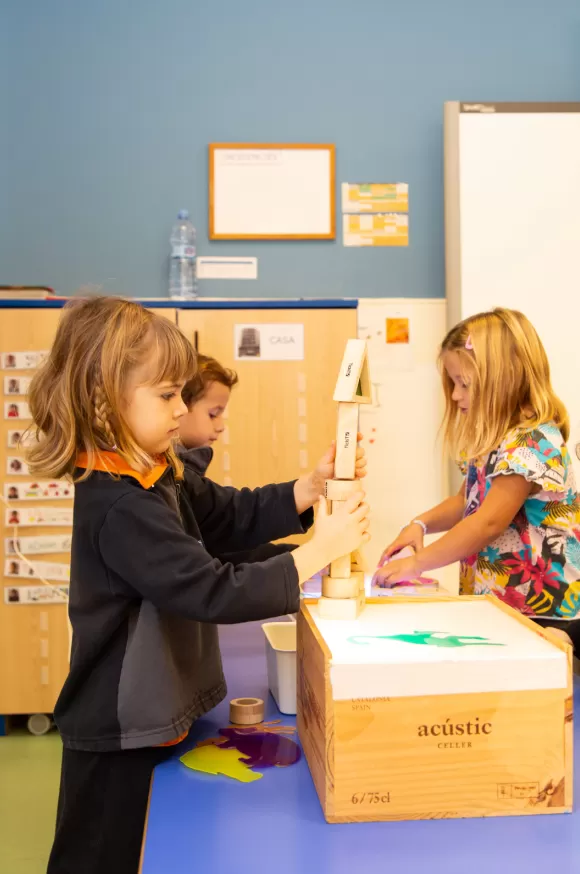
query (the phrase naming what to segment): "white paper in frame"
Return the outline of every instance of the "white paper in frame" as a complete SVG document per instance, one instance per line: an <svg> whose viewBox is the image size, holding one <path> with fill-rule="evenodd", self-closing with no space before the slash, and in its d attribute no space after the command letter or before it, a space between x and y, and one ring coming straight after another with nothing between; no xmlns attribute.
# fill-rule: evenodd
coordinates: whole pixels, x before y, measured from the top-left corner
<svg viewBox="0 0 580 874"><path fill-rule="evenodd" d="M336 239L335 193L335 146L330 144L281 144L218 143L209 145L209 239L289 239Z"/></svg>

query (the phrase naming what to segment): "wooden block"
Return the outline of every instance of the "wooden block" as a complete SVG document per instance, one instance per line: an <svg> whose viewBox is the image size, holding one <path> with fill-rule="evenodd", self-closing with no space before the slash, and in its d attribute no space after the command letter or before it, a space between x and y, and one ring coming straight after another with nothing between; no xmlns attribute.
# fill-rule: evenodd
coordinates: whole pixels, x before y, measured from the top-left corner
<svg viewBox="0 0 580 874"><path fill-rule="evenodd" d="M568 813L573 808L572 705L572 658L569 646L491 596L440 597L429 599L369 599L357 621L346 624L342 639L338 622L333 624L331 637L322 619L348 617L339 612L343 601L328 599L302 603L297 628L297 723L299 736L326 819L330 822L404 820ZM443 649L436 641L446 639Z"/></svg>
<svg viewBox="0 0 580 874"><path fill-rule="evenodd" d="M344 480L333 479L325 481L325 497L332 501L345 501L354 493L362 490L362 484L360 480L356 479Z"/></svg>
<svg viewBox="0 0 580 874"><path fill-rule="evenodd" d="M366 340L350 339L347 343L333 397L334 401L341 402L372 403L372 392Z"/></svg>
<svg viewBox="0 0 580 874"><path fill-rule="evenodd" d="M339 599L352 598L357 598L361 590L361 580L364 586L364 578L363 574L356 573L352 575L342 578L334 578L330 576L323 576L322 581L322 596L325 598L335 598Z"/></svg>
<svg viewBox="0 0 580 874"><path fill-rule="evenodd" d="M356 456L359 412L358 403L338 403L335 472L335 479L354 479Z"/></svg>
<svg viewBox="0 0 580 874"><path fill-rule="evenodd" d="M357 550L351 554L351 571L360 571L365 572L367 568L367 563L363 555L360 551L361 550Z"/></svg>
<svg viewBox="0 0 580 874"><path fill-rule="evenodd" d="M338 558L330 564L330 577L335 578L345 578L351 576L351 554L346 555ZM330 503L330 512L332 513L344 507L345 500L332 500Z"/></svg>
<svg viewBox="0 0 580 874"><path fill-rule="evenodd" d="M355 620L364 608L365 604L365 600L364 591L355 597L349 598L333 598L321 597L318 601L318 608L320 617L325 619L348 620Z"/></svg>
<svg viewBox="0 0 580 874"><path fill-rule="evenodd" d="M348 554L337 559L330 564L330 571L329 576L332 578L346 578L350 577L351 571L351 555Z"/></svg>

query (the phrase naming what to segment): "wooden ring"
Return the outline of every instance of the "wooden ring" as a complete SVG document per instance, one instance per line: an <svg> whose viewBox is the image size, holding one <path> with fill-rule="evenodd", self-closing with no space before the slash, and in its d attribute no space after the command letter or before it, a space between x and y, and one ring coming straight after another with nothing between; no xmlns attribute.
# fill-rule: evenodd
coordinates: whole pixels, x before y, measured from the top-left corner
<svg viewBox="0 0 580 874"><path fill-rule="evenodd" d="M322 597L327 598L343 599L352 598L356 598L361 590L361 586L364 587L364 575L360 572L354 572L350 577L344 578L335 578L328 576L323 576L322 583Z"/></svg>
<svg viewBox="0 0 580 874"><path fill-rule="evenodd" d="M230 700L230 722L239 725L254 725L263 722L265 709L264 700L257 698L239 698Z"/></svg>

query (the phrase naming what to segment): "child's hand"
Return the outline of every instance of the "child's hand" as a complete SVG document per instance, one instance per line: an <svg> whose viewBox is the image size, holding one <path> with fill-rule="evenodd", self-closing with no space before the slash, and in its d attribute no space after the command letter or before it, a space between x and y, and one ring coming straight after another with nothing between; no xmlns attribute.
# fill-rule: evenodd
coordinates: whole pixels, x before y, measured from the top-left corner
<svg viewBox="0 0 580 874"><path fill-rule="evenodd" d="M380 567L394 555L406 547L411 547L416 553L423 549L424 533L423 528L415 522L404 527L398 536L384 551L379 562Z"/></svg>
<svg viewBox="0 0 580 874"><path fill-rule="evenodd" d="M312 475L315 480L321 484L321 494L324 488L324 481L334 477L334 468L336 453L336 444L334 440L325 454L318 463ZM357 444L355 468L355 478L360 479L366 477L366 467L367 463L366 454L364 448ZM363 439L363 434L357 433L357 443Z"/></svg>
<svg viewBox="0 0 580 874"><path fill-rule="evenodd" d="M343 555L353 552L370 539L369 532L368 504L362 502L365 494L361 491L354 494L345 502L343 506L329 516L326 499L319 498L319 508L314 527L314 533L311 543L320 549L320 555L323 561L328 563Z"/></svg>
<svg viewBox="0 0 580 874"><path fill-rule="evenodd" d="M334 441L330 448L320 460L315 469L308 475L304 475L297 480L294 487L294 492L297 510L299 514L315 504L320 496L324 495L325 480L334 478L334 467L336 452L336 446ZM366 476L366 453L362 447L357 446L355 466L355 477L360 480ZM363 440L360 432L357 436L357 441Z"/></svg>
<svg viewBox="0 0 580 874"><path fill-rule="evenodd" d="M381 587L388 587L398 583L416 580L421 576L417 555L402 559L389 562L376 570L372 581L374 585Z"/></svg>

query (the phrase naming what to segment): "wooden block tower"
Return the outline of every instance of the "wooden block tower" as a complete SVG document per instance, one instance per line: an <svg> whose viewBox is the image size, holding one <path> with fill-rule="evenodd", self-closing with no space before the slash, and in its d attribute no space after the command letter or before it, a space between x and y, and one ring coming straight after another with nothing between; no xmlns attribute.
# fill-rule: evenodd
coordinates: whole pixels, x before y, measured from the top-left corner
<svg viewBox="0 0 580 874"><path fill-rule="evenodd" d="M336 443L335 478L326 482L326 495L330 512L337 510L353 493L361 488L360 482L355 479L355 467L358 429L359 405L372 403L371 386L366 341L351 338L347 343L333 398L338 404L338 417ZM329 575L323 577L322 596L319 601L319 613L323 618L353 619L358 616L365 604L364 577L360 557L356 554L348 554L331 563Z"/></svg>

